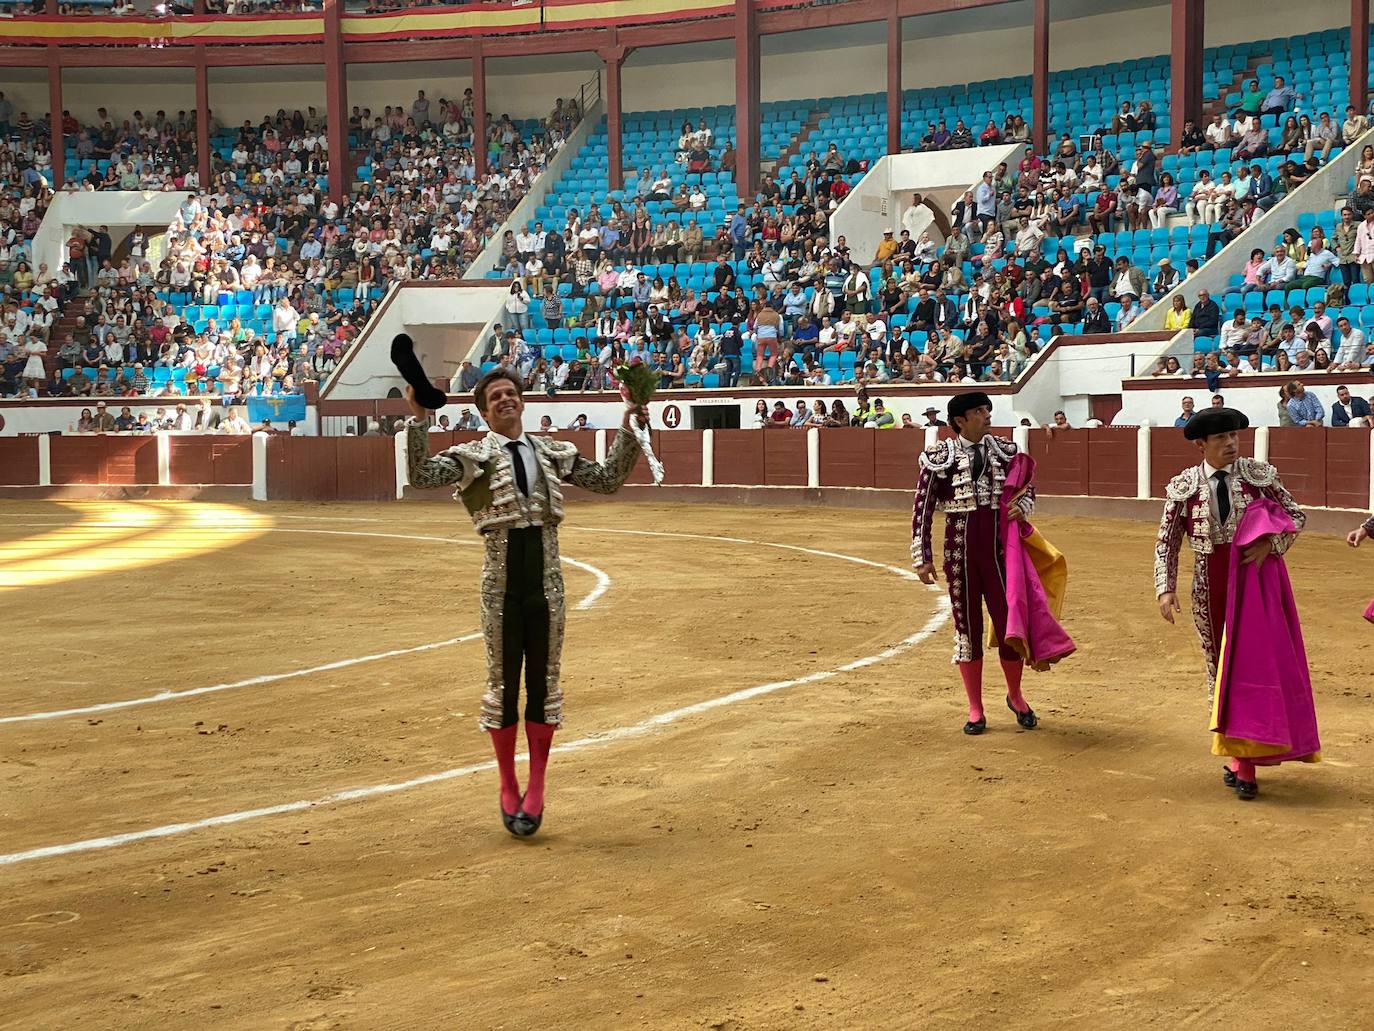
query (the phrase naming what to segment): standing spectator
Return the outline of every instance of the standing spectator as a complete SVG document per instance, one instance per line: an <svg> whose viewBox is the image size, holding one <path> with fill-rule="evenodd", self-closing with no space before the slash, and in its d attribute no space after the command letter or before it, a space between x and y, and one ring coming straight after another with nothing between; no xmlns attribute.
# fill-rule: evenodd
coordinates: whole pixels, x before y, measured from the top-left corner
<svg viewBox="0 0 1374 1031"><path fill-rule="evenodd" d="M1308 393L1301 382L1295 380L1288 383L1289 397L1287 404L1288 413L1295 426L1309 426L1321 428L1324 418L1324 411L1321 403L1315 395Z"/></svg>
<svg viewBox="0 0 1374 1031"><path fill-rule="evenodd" d="M1359 263L1362 281L1367 284L1374 283L1374 205L1365 211L1356 233L1354 252L1354 260Z"/></svg>

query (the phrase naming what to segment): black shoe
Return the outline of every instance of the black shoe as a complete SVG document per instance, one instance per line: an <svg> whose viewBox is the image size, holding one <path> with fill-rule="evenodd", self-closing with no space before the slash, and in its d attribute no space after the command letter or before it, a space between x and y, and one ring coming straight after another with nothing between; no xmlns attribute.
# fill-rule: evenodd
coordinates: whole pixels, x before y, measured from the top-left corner
<svg viewBox="0 0 1374 1031"><path fill-rule="evenodd" d="M518 814L507 814L502 806L498 805L503 823L507 831L513 834L518 834L515 828L515 824Z"/></svg>
<svg viewBox="0 0 1374 1031"><path fill-rule="evenodd" d="M1236 772L1228 766L1223 766L1223 782L1226 787L1233 789L1237 788L1238 778Z"/></svg>
<svg viewBox="0 0 1374 1031"><path fill-rule="evenodd" d="M1256 781L1248 781L1237 778L1236 785L1236 793L1238 798L1245 801L1254 800L1258 794L1258 785Z"/></svg>
<svg viewBox="0 0 1374 1031"><path fill-rule="evenodd" d="M1015 709L1009 696L1006 699L1008 708L1015 714L1018 725L1025 729L1035 729L1038 723L1037 717L1033 710L1029 708L1023 713Z"/></svg>
<svg viewBox="0 0 1374 1031"><path fill-rule="evenodd" d="M963 727L963 733L967 735L974 736L983 734L986 728L986 718L985 716L976 721L967 721Z"/></svg>
<svg viewBox="0 0 1374 1031"><path fill-rule="evenodd" d="M520 809L512 819L511 832L517 836L526 837L534 835L539 829L542 823L542 813L536 816L531 816Z"/></svg>

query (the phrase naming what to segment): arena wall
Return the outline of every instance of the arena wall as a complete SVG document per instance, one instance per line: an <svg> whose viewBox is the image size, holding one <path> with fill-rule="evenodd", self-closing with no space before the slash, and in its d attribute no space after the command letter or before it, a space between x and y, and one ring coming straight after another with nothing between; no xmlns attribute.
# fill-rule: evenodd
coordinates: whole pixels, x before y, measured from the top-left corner
<svg viewBox="0 0 1374 1031"><path fill-rule="evenodd" d="M260 500L329 501L409 498L448 499L448 491L416 491L406 484L403 436L308 438L258 434L251 437L199 437L90 435L0 439L0 486L10 495L110 487L168 490L191 485L234 486ZM672 488L783 489L840 490L840 496L887 493L883 503L901 505L916 485L919 451L950 430L880 432L855 428L800 432L744 430L652 432L652 442L666 469L662 500L678 499ZM1197 450L1174 428L1017 429L998 431L1015 437L1037 463L1036 481L1040 494L1074 498L1147 500L1160 498L1170 477L1199 460ZM1242 454L1274 462L1297 501L1306 507L1367 512L1374 507L1374 434L1370 430L1262 428L1242 434ZM590 459L606 454L607 432L560 433ZM430 453L480 435L469 433L431 433ZM627 482L650 484L647 463L640 462Z"/></svg>

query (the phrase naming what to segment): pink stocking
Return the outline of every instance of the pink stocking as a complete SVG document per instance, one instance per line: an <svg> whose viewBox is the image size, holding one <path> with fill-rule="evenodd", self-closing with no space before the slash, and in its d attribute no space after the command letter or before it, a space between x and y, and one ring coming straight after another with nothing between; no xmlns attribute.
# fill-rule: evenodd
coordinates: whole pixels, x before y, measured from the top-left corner
<svg viewBox="0 0 1374 1031"><path fill-rule="evenodd" d="M957 663L967 696L969 709L969 721L975 723L984 718L984 712L982 702L982 681L983 659L979 658L972 661Z"/></svg>
<svg viewBox="0 0 1374 1031"><path fill-rule="evenodd" d="M515 748L518 725L512 725L489 731L495 752L500 781L500 792L501 806L504 813L512 816L517 812L520 802L520 789L515 770Z"/></svg>
<svg viewBox="0 0 1374 1031"><path fill-rule="evenodd" d="M529 775L525 794L519 808L529 816L540 816L544 807L545 777L552 739L557 726L527 720L525 724L529 750Z"/></svg>
<svg viewBox="0 0 1374 1031"><path fill-rule="evenodd" d="M1252 783L1256 782L1256 771L1255 764L1251 761L1236 757L1233 761L1233 768L1237 775L1238 779Z"/></svg>
<svg viewBox="0 0 1374 1031"><path fill-rule="evenodd" d="M1030 706L1024 699L1021 689L1021 683L1024 670L1024 663L1020 661L1013 661L1001 659L1001 665L1007 685L1008 697L1015 711L1019 713L1024 713L1030 710Z"/></svg>

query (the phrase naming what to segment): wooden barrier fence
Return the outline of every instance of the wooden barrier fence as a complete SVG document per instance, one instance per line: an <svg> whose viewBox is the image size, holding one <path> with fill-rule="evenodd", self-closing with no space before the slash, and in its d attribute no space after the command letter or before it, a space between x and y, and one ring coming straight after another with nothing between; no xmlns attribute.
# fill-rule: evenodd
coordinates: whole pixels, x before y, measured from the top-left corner
<svg viewBox="0 0 1374 1031"><path fill-rule="evenodd" d="M0 438L0 487L251 485L258 499L312 501L393 499L404 487L403 448L393 438L253 436L79 436ZM913 490L927 432L847 428L813 431L775 430L653 431L652 437L669 485L831 487ZM1198 460L1197 450L1174 428L1107 427L1093 430L1014 430L1037 463L1037 485L1042 494L1119 498L1160 497L1169 478ZM1301 505L1364 511L1374 506L1371 490L1374 431L1363 429L1265 428L1242 435L1242 453L1272 460ZM559 433L590 460L603 453L609 438L599 432ZM472 433L431 433L430 452L480 436ZM650 483L646 462L639 462L628 481Z"/></svg>

